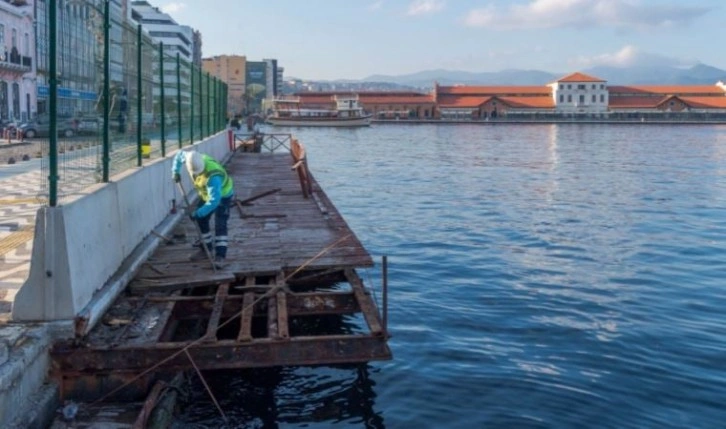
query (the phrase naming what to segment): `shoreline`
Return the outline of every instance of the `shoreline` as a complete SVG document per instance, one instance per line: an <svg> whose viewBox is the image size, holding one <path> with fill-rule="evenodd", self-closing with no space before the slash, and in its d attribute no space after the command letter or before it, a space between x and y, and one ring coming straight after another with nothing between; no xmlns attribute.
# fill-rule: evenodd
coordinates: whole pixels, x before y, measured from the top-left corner
<svg viewBox="0 0 726 429"><path fill-rule="evenodd" d="M569 125L588 124L619 125L726 125L726 120L699 121L693 120L689 121L679 120L611 120L604 119L602 120L590 119L564 119L560 120L552 119L506 119L484 120L462 120L440 119L372 119L371 123L382 124L434 124L457 125L463 124L482 125L515 124L521 124L525 125L536 124L565 124Z"/></svg>

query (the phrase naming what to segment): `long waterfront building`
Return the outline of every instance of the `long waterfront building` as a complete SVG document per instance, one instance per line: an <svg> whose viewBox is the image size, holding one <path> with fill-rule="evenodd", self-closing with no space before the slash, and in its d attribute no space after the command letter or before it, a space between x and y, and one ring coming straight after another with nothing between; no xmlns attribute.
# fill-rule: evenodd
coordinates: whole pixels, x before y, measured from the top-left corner
<svg viewBox="0 0 726 429"><path fill-rule="evenodd" d="M431 93L405 92L358 92L360 104L378 119L485 120L501 118L518 119L626 119L656 117L688 117L692 119L726 119L726 86L722 81L711 85L643 85L609 86L606 80L577 72L568 75L546 85L538 86L476 86L468 85L442 86L435 84ZM302 92L295 94L300 97L301 107L316 109L334 109L334 92Z"/></svg>

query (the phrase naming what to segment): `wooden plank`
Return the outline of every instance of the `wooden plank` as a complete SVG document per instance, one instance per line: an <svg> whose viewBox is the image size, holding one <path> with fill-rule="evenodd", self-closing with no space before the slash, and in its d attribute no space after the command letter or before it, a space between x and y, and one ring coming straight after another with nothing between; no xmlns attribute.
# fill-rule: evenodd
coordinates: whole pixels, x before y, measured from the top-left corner
<svg viewBox="0 0 726 429"><path fill-rule="evenodd" d="M253 313L254 311L253 304L255 300L255 294L252 292L248 292L244 294L244 298L242 306L242 310L240 328L237 339L238 342L248 342L252 340L251 330Z"/></svg>
<svg viewBox="0 0 726 429"><path fill-rule="evenodd" d="M216 341L217 337L216 336L223 307L228 294L229 287L229 283L224 283L218 288L213 306L212 312L210 316L205 337L205 341Z"/></svg>
<svg viewBox="0 0 726 429"><path fill-rule="evenodd" d="M352 269L346 269L345 272L346 277L350 283L359 306L363 314L367 324L370 330L373 335L382 335L383 331L378 312L369 294L366 293L364 285L356 272Z"/></svg>
<svg viewBox="0 0 726 429"><path fill-rule="evenodd" d="M277 307L278 325L279 337L283 339L289 339L289 330L288 317L287 306L286 293L280 290L277 294Z"/></svg>
<svg viewBox="0 0 726 429"><path fill-rule="evenodd" d="M167 280L152 281L152 279L144 281L144 279L138 279L129 285L129 289L133 293L164 292L170 292L190 288L205 286L210 286L225 283L231 283L237 279L232 273L223 273L213 274L210 269L209 276L199 276L196 278L180 277Z"/></svg>

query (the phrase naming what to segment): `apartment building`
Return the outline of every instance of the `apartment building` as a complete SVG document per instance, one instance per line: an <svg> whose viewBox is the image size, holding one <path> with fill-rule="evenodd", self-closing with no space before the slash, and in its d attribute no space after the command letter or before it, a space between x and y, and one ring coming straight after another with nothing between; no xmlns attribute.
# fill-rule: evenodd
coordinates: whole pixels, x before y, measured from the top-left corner
<svg viewBox="0 0 726 429"><path fill-rule="evenodd" d="M34 19L33 0L0 0L0 121L13 120L26 120L34 116L36 112L35 82L36 78L34 55L35 39L33 23Z"/></svg>

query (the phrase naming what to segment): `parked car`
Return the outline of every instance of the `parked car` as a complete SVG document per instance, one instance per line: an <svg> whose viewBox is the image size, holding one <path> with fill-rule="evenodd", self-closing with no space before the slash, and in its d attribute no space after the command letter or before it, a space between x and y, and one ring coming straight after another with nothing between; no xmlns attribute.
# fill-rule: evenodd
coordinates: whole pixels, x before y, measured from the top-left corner
<svg viewBox="0 0 726 429"><path fill-rule="evenodd" d="M85 120L83 121L73 118L67 118L59 117L57 123L57 131L59 136L67 137L71 137L82 132L91 132L97 130L96 121L92 124ZM22 131L24 137L30 138L41 137L48 137L50 130L50 121L48 116L41 115L32 121L24 123L19 126L19 130Z"/></svg>
<svg viewBox="0 0 726 429"><path fill-rule="evenodd" d="M5 137L5 131L9 131L10 135L10 138L15 138L16 130L19 124L12 120L8 119L9 120L0 120L0 138Z"/></svg>

